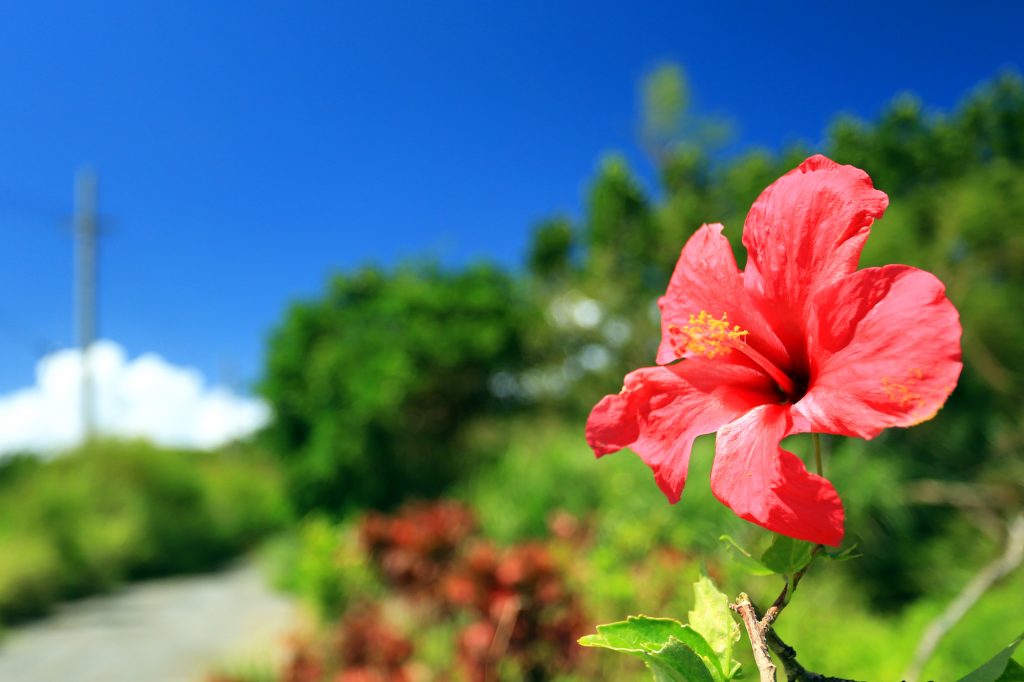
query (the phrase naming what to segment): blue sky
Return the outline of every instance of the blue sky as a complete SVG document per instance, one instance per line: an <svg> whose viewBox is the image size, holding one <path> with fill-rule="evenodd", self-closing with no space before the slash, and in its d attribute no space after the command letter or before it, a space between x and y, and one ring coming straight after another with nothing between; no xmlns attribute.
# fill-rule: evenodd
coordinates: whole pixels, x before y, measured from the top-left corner
<svg viewBox="0 0 1024 682"><path fill-rule="evenodd" d="M0 393L30 383L39 352L72 344L72 241L69 226L73 172L85 162L98 169L106 228L101 247L100 333L123 344L131 355L153 350L176 364L196 366L209 378L244 386L258 377L266 335L293 299L317 294L330 271L428 253L453 264L483 257L512 266L519 264L532 222L555 211L578 214L583 190L603 152L621 149L641 172L650 174L636 143L637 81L664 59L682 63L688 72L698 112L732 118L738 145L777 147L796 138L816 143L835 112L872 116L898 92L913 91L936 110L952 107L968 90L1006 68L1024 69L1024 4L1003 2L945 3L719 3L485 2L155 3L4 3L0 14Z"/></svg>

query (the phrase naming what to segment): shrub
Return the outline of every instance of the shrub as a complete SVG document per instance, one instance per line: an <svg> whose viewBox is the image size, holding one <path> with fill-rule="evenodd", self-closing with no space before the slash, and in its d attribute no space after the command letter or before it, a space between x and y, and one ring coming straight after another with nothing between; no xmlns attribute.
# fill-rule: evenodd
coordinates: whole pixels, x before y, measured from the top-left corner
<svg viewBox="0 0 1024 682"><path fill-rule="evenodd" d="M380 584L360 543L357 528L352 524L335 524L323 517L312 517L303 521L295 532L274 542L270 549L270 558L278 587L299 595L325 621L329 621L345 610L356 601L372 599L380 592Z"/></svg>
<svg viewBox="0 0 1024 682"><path fill-rule="evenodd" d="M458 444L463 425L473 418L509 408L512 400L494 395L488 387L491 376L522 363L520 348L527 308L510 277L486 265L449 273L438 268L409 266L390 273L371 268L335 277L323 299L294 305L271 338L263 391L277 415L266 436L285 464L292 496L300 512L318 508L336 512L367 507L390 508L411 497L433 496L472 467Z"/></svg>
<svg viewBox="0 0 1024 682"><path fill-rule="evenodd" d="M6 468L8 475L0 478L0 619L11 620L39 614L56 599L79 596L105 590L128 578L212 568L286 522L288 514L278 477L267 461L254 453L209 453L163 449L140 442L97 441L46 463L20 463Z"/></svg>
<svg viewBox="0 0 1024 682"><path fill-rule="evenodd" d="M280 680L369 680L450 679L477 680L482 671L493 670L501 658L502 679L548 679L567 670L579 651L575 641L586 629L582 603L558 554L545 543L533 542L500 549L479 537L473 514L463 503L449 502L407 504L393 514L370 513L339 527L322 520L306 521L298 548L309 555L293 559L297 584L309 586L330 575L331 597L313 592L323 613L331 602L339 605L325 637L298 641ZM345 580L352 565L369 568L379 582L367 591L358 581ZM353 528L358 528L359 546L350 546ZM314 581L304 567L316 567Z"/></svg>

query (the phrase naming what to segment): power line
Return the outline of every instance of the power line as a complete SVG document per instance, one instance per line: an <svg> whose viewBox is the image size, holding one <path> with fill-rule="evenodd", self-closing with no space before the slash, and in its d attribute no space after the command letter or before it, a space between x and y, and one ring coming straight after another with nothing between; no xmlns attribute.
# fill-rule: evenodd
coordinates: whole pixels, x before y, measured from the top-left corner
<svg viewBox="0 0 1024 682"><path fill-rule="evenodd" d="M59 344L39 333L34 329L21 322L4 309L0 309L0 335L19 346L29 349L37 360L51 353L59 348Z"/></svg>
<svg viewBox="0 0 1024 682"><path fill-rule="evenodd" d="M29 217L61 227L67 227L70 223L70 219L72 212L67 205L53 200L31 195L22 191L0 186L0 208L6 212L18 214L25 217Z"/></svg>
<svg viewBox="0 0 1024 682"><path fill-rule="evenodd" d="M66 204L9 187L0 185L0 211L7 216L14 215L18 217L15 221L4 219L4 226L30 227L25 223L43 223L64 232L71 224L71 211ZM37 360L57 349L60 345L47 336L39 333L36 329L21 322L19 318L6 310L0 309L0 336L17 345L30 350Z"/></svg>

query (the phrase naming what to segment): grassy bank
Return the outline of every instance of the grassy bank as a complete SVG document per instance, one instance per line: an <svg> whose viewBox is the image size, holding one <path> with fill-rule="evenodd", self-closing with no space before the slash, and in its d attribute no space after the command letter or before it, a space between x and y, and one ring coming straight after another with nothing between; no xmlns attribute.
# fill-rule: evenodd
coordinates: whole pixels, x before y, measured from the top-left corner
<svg viewBox="0 0 1024 682"><path fill-rule="evenodd" d="M21 455L0 461L0 621L7 623L43 614L54 602L107 590L126 580L213 568L287 522L288 513L276 469L259 455L247 451L199 452L159 448L142 442L98 441L50 460Z"/></svg>

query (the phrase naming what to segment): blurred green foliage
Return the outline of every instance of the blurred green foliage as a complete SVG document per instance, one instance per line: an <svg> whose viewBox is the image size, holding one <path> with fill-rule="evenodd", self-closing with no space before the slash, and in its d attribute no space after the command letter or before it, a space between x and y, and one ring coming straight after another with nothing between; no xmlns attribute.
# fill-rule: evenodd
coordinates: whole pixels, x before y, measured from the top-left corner
<svg viewBox="0 0 1024 682"><path fill-rule="evenodd" d="M322 516L312 516L302 520L294 532L274 538L265 548L264 552L277 587L297 595L324 621L328 622L358 600L370 600L381 592L381 586L360 544L356 526L350 522L337 524Z"/></svg>
<svg viewBox="0 0 1024 682"><path fill-rule="evenodd" d="M41 614L57 599L79 596L108 589L127 579L212 568L286 523L290 512L273 464L251 452L212 453L163 449L140 442L96 441L48 462L24 456L0 461L0 621L9 621Z"/></svg>
<svg viewBox="0 0 1024 682"><path fill-rule="evenodd" d="M524 361L522 334L529 328L530 309L515 279L489 266L476 266L454 274L431 265L406 266L391 272L370 268L333 278L323 299L293 305L271 339L263 391L277 415L268 433L272 446L282 456L294 502L300 511L323 509L335 512L364 507L388 508L411 496L433 496L472 465L458 445L465 424L472 419L509 410L518 402L512 390L501 385L501 378L522 369Z"/></svg>

